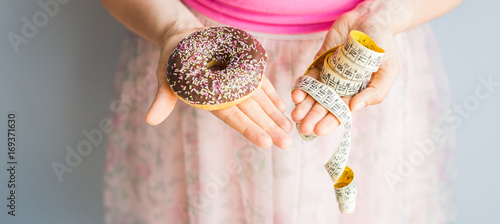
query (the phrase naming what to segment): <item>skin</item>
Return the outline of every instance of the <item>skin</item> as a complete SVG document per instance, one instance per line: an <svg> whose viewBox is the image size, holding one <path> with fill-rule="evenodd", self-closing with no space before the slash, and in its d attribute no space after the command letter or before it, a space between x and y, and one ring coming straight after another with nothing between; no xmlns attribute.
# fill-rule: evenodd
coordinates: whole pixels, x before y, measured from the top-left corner
<svg viewBox="0 0 500 224"><path fill-rule="evenodd" d="M353 113L364 107L381 103L388 94L399 73L399 65L393 36L400 32L429 21L446 13L458 5L461 0L443 0L439 1L423 0L401 0L397 1L391 0L369 0L361 3L353 10L344 14L336 20L329 31L321 48L318 52L317 56L329 49L339 45L346 41L350 30L358 30L363 32L374 39L376 43L386 51L383 61L378 71L373 74L370 83L367 88L353 97L343 97L344 102L348 105ZM301 90L297 90L292 92L292 100L296 105L291 115L294 122L301 123L299 129L300 133L309 134L313 132L319 136L328 135L339 126L339 122L334 115L330 113L310 96ZM308 75L319 79L319 70L313 70Z"/></svg>
<svg viewBox="0 0 500 224"><path fill-rule="evenodd" d="M460 0L402 0L398 1L381 0L363 2L352 11L344 14L332 25L318 54L323 52L344 42L350 30L357 29L366 33L374 39L387 52L383 63L378 72L373 75L372 81L368 88L351 99L344 99L354 113L359 109L356 105L366 106L381 103L388 93L399 72L399 68L393 39L393 35L404 30L428 21L445 13L459 4ZM165 70L169 56L176 44L191 33L204 27L187 8L179 0L101 0L102 4L114 17L131 30L157 46L161 49L157 70L158 87L156 96L146 116L146 121L152 125L156 125L165 120L174 108L177 98L170 88L166 79ZM291 148L292 141L288 134L294 129L291 121L283 114L287 107L266 77L261 88L255 92L251 98L236 106L221 110L210 112L246 137L249 141L262 148L267 148L273 145L284 149ZM317 135L326 135L332 132L338 125L337 119L303 91L293 91L292 99L297 105L292 114L292 119L296 122L301 122L301 133L310 133L314 130ZM311 71L310 75L317 77L319 71Z"/></svg>

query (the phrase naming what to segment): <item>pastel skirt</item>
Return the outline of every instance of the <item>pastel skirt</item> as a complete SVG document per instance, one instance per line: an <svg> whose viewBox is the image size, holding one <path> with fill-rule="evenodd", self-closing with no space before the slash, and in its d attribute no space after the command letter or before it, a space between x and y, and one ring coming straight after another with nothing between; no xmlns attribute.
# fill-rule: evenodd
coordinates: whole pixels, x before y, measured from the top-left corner
<svg viewBox="0 0 500 224"><path fill-rule="evenodd" d="M447 80L442 67L441 57L430 27L425 25L395 35L401 67L401 73L384 102L361 110L353 116L352 147L348 164L355 172L358 189L356 213L348 215L340 214L335 197L333 184L323 166L333 152L339 140L341 128L329 135L310 142L303 142L296 130L292 130L293 147L287 151L275 147L264 149L258 148L209 112L193 108L179 101L171 115L159 126L149 126L144 119L154 97L157 85L155 73L160 50L131 32L126 38L114 83L114 91L110 106L113 129L109 135L105 165L104 192L105 222L112 224L153 223L157 224L176 223L287 223L380 224L397 223L451 223L454 219L454 142L452 130L443 119L443 113L447 111L450 99ZM294 107L290 94L293 84L311 62L322 43L325 33L293 36L257 34L255 35L267 50L269 57L266 74L287 104L287 117ZM206 26L221 25L198 14L201 22Z"/></svg>

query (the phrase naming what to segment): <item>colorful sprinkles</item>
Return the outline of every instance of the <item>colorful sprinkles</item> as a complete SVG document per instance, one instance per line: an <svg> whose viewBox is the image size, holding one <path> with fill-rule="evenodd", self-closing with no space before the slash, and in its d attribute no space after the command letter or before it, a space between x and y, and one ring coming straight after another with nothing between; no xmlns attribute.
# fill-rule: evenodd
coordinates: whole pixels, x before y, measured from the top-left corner
<svg viewBox="0 0 500 224"><path fill-rule="evenodd" d="M241 98L253 92L260 84L267 61L267 53L260 43L252 36L246 32L236 28L224 26L225 27L212 27L195 32L181 41L172 52L167 69L167 78L171 87L176 94L191 104L206 105L216 105L233 101ZM216 64L218 69L206 68L209 64Z"/></svg>

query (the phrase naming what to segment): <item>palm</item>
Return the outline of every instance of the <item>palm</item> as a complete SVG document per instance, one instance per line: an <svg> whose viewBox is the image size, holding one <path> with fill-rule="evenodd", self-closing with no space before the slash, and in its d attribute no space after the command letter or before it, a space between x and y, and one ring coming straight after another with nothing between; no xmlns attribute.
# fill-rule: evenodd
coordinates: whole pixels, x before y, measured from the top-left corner
<svg viewBox="0 0 500 224"><path fill-rule="evenodd" d="M389 30L384 28L379 28L373 24L365 24L351 14L343 14L332 26L328 33L322 46L318 52L317 56L329 49L340 45L347 39L348 35L351 30L359 30L364 32L375 40L380 46L386 50L386 54L383 62L378 71L374 73L369 84L365 90L353 97L342 97L344 101L350 108L354 112L358 109L367 105L372 105L380 103L388 93L399 72L399 65L397 60L393 38ZM292 118L295 122L301 123L299 132L306 134L314 133L321 136L329 134L338 127L339 121L321 105L305 92L301 90L293 91L292 99L297 106L292 112ZM319 70L313 69L307 75L319 79Z"/></svg>
<svg viewBox="0 0 500 224"><path fill-rule="evenodd" d="M282 114L286 110L286 106L268 79L264 76L262 87L258 90L248 99L236 106L221 110L212 111L213 114L222 120L227 124L245 136L249 140L259 147L265 148L270 147L273 143L277 146L284 149L291 147L292 142L290 137L287 135L292 129L292 123Z"/></svg>
<svg viewBox="0 0 500 224"><path fill-rule="evenodd" d="M247 100L235 106L221 110L210 111L216 116L234 129L239 132L256 145L263 148L270 147L273 143L277 146L285 149L291 146L291 138L287 135L292 129L292 123L285 117L283 113L286 107L283 101L276 92L268 79L264 75L262 87L258 90ZM184 38L196 30L188 30L169 37L165 42L161 50L157 70L158 88L156 97L145 119L149 124L154 125L161 123L170 114L174 107L177 100L176 95L172 92L165 75L165 70L167 66L169 57L175 46Z"/></svg>

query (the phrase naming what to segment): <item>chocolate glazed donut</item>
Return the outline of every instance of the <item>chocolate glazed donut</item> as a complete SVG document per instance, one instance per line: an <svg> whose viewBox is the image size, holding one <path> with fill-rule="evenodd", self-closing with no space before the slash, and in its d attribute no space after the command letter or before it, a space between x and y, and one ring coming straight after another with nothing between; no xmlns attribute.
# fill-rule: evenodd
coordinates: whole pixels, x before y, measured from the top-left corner
<svg viewBox="0 0 500 224"><path fill-rule="evenodd" d="M250 97L252 93L259 89L262 82L263 76L267 61L267 53L261 44L252 36L246 32L236 28L224 26L225 27L211 27L193 33L177 44L170 57L166 72L169 83L174 93L183 101L195 107L207 110L215 110L227 108L238 104Z"/></svg>

